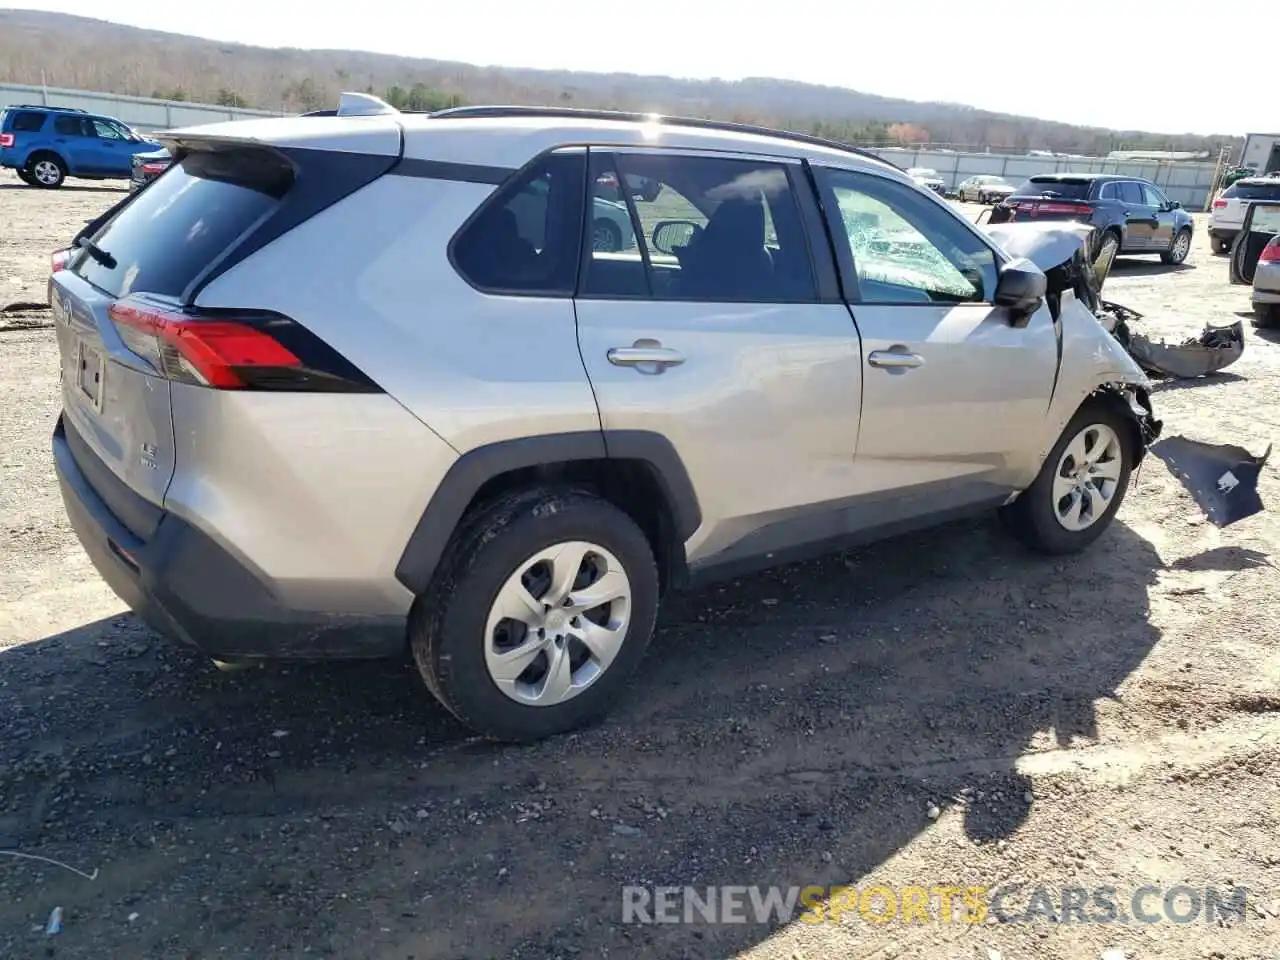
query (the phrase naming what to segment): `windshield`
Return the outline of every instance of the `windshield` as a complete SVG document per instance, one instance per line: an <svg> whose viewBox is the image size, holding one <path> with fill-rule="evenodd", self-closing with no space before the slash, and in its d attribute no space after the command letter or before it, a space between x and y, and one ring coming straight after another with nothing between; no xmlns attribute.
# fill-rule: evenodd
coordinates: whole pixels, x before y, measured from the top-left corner
<svg viewBox="0 0 1280 960"><path fill-rule="evenodd" d="M912 168L907 171L909 175L921 177L937 177L938 175L936 170L929 168Z"/></svg>
<svg viewBox="0 0 1280 960"><path fill-rule="evenodd" d="M1078 200L1088 200L1091 182L1089 180L1070 180L1047 177L1033 177L1016 189L1015 196L1022 197L1054 197Z"/></svg>

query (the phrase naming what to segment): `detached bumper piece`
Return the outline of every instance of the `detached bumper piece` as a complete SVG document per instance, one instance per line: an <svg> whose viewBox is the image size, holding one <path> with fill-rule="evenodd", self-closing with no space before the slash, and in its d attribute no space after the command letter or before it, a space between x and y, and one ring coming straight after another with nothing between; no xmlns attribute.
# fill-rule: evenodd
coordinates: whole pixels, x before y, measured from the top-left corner
<svg viewBox="0 0 1280 960"><path fill-rule="evenodd" d="M1201 335L1176 344L1154 341L1129 327L1131 323L1142 319L1142 315L1118 304L1102 301L1098 317L1140 366L1151 375L1180 379L1190 379L1208 375L1224 369L1240 358L1244 349L1244 327L1241 321L1222 327L1206 326Z"/></svg>
<svg viewBox="0 0 1280 960"><path fill-rule="evenodd" d="M1257 490L1260 472L1271 454L1271 446L1259 457L1238 446L1194 441L1175 435L1160 441L1150 447L1151 453L1161 459L1191 494L1212 522L1219 527L1224 527L1265 510Z"/></svg>

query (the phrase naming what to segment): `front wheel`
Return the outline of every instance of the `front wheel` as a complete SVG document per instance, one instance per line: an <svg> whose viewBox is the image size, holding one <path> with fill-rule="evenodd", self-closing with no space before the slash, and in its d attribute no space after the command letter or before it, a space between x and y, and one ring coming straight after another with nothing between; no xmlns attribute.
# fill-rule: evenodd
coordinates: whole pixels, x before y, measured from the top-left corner
<svg viewBox="0 0 1280 960"><path fill-rule="evenodd" d="M1075 414L1046 459L1036 480L1001 512L1011 531L1031 549L1053 555L1073 553L1086 548L1106 530L1123 500L1136 456L1133 431L1124 417L1104 402L1090 401Z"/></svg>
<svg viewBox="0 0 1280 960"><path fill-rule="evenodd" d="M1191 249L1192 235L1190 230L1184 228L1176 234L1169 250L1161 255L1162 262L1168 265L1181 265L1187 258Z"/></svg>
<svg viewBox="0 0 1280 960"><path fill-rule="evenodd" d="M471 520L444 561L431 589L416 602L410 616L410 640L415 662L429 689L459 720L483 736L503 741L533 741L574 729L600 716L615 702L650 640L656 618L659 584L654 556L644 533L626 513L588 491L539 488L509 495Z"/></svg>

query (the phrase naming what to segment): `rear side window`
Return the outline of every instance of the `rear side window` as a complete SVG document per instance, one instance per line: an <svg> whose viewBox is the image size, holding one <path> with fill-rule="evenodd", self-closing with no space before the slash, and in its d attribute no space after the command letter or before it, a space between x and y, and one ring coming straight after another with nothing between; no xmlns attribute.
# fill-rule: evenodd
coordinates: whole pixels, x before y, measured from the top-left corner
<svg viewBox="0 0 1280 960"><path fill-rule="evenodd" d="M578 269L586 154L581 149L550 154L498 191L463 228L453 242L451 253L455 268L475 287L490 293L572 297Z"/></svg>
<svg viewBox="0 0 1280 960"><path fill-rule="evenodd" d="M276 209L292 184L292 168L274 154L256 149L190 153L119 210L88 238L111 259L100 264L85 251L78 252L69 266L79 275L114 298L142 292L178 297L217 259Z"/></svg>
<svg viewBox="0 0 1280 960"><path fill-rule="evenodd" d="M0 114L0 127L16 133L21 132L37 132L42 128L46 115L37 112L25 111L14 111L9 118ZM11 121L6 124L6 120Z"/></svg>
<svg viewBox="0 0 1280 960"><path fill-rule="evenodd" d="M1084 201L1089 199L1091 181L1061 179L1049 177L1032 177L1016 190L1014 196L1019 197L1050 197Z"/></svg>
<svg viewBox="0 0 1280 960"><path fill-rule="evenodd" d="M1232 185L1221 195L1225 198L1236 198L1244 200L1280 200L1280 179L1274 184L1247 184L1239 182Z"/></svg>

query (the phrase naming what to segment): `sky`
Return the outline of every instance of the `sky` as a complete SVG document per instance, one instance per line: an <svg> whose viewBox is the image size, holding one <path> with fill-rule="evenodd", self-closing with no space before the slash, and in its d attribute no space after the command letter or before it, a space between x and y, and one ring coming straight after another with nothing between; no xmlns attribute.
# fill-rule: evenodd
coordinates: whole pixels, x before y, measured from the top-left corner
<svg viewBox="0 0 1280 960"><path fill-rule="evenodd" d="M1131 0L1026 0L1020 4L934 0L764 0L602 3L579 0L462 0L408 3L389 0L300 4L253 0L107 5L98 0L47 0L9 5L92 17L160 30L262 46L362 50L481 64L657 74L695 78L764 76L853 88L863 92L919 100L939 100L1071 123L1162 132L1240 134L1280 127L1269 97L1245 93L1257 72L1236 79L1236 55L1245 63L1260 62L1246 53L1249 37L1275 37L1280 26L1280 5L1253 4L1243 31L1233 8L1171 0L1160 3Z"/></svg>

